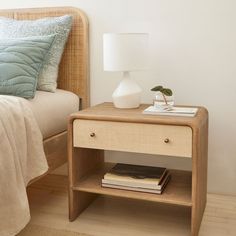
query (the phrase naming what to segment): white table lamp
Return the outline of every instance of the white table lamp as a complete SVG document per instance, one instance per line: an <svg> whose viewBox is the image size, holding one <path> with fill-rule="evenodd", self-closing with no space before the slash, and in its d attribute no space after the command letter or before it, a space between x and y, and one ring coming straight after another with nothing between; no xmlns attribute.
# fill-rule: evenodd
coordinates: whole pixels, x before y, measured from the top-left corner
<svg viewBox="0 0 236 236"><path fill-rule="evenodd" d="M140 103L141 95L142 90L135 80L130 77L130 71L144 70L147 69L148 34L142 33L107 33L103 35L103 48L104 70L107 71L118 71L123 72L123 78L119 85L113 93L112 97L115 107L120 108L135 108L139 107Z"/></svg>

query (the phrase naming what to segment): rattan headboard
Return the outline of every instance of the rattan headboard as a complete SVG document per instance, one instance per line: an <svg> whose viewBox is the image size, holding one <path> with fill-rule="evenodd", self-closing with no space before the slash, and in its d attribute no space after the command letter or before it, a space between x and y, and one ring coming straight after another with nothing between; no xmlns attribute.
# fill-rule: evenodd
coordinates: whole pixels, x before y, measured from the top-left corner
<svg viewBox="0 0 236 236"><path fill-rule="evenodd" d="M59 7L57 8L42 8L24 9L20 9L0 10L0 16L3 16L16 19L22 20L26 19L31 20L51 16L58 16L68 14L73 15L73 24L71 32L63 54L63 56L60 65L58 81L58 88L59 88L74 92L76 94L82 99L82 108L88 107L90 103L89 83L88 58L88 23L87 18L84 13L80 10L76 8L70 7Z"/></svg>

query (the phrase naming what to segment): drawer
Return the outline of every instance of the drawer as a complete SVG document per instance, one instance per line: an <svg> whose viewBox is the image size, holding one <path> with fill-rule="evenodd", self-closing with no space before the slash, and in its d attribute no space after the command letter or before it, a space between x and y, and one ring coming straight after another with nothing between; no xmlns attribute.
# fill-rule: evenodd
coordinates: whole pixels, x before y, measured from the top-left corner
<svg viewBox="0 0 236 236"><path fill-rule="evenodd" d="M190 159L192 155L192 129L187 126L161 125L151 124L133 123L119 122L105 121L83 120L76 119L73 124L73 146L78 147L100 149L122 151L164 155L189 157Z"/></svg>

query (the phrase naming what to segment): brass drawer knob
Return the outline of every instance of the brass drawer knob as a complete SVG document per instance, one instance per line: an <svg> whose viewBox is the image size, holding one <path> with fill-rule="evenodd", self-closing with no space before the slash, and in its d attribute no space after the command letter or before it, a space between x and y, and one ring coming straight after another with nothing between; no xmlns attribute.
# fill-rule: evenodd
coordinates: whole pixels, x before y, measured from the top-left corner
<svg viewBox="0 0 236 236"><path fill-rule="evenodd" d="M93 131L91 134L90 132L90 137L95 137L95 133Z"/></svg>
<svg viewBox="0 0 236 236"><path fill-rule="evenodd" d="M167 138L163 141L166 143L169 143L170 142L169 138Z"/></svg>

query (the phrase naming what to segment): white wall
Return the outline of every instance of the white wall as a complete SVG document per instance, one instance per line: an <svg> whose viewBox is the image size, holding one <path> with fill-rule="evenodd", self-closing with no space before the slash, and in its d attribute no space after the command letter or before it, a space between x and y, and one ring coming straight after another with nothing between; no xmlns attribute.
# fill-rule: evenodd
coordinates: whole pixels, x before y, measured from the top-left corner
<svg viewBox="0 0 236 236"><path fill-rule="evenodd" d="M143 102L151 102L152 95L149 89L156 84L161 84L171 87L174 91L177 104L203 105L208 108L210 116L209 159L209 184L208 188L210 192L236 194L236 117L236 110L234 102L236 101L236 1L231 0L115 0L22 0L9 0L0 2L0 8L10 8L56 6L72 6L79 7L87 13L90 23L91 67L91 100L93 104L111 100L111 93L119 82L120 74L103 72L102 61L102 33L107 32L150 32L150 48L151 70L145 72L133 73L143 90ZM175 166L189 168L192 164L182 158L174 158ZM150 163L158 164L160 160L156 161L152 156ZM129 155L130 162L134 161L135 155ZM144 161L139 154L138 159L146 164L147 156ZM112 159L117 158L117 154L112 153Z"/></svg>

